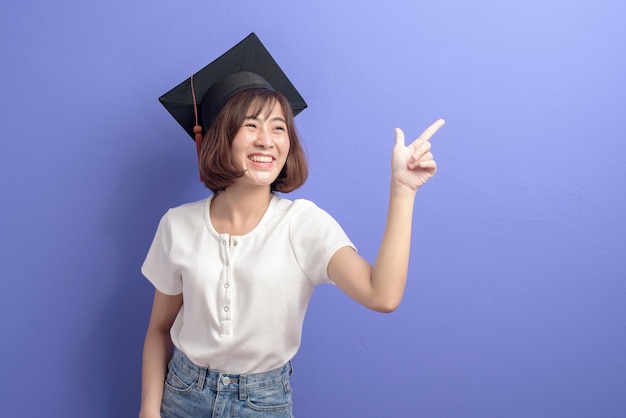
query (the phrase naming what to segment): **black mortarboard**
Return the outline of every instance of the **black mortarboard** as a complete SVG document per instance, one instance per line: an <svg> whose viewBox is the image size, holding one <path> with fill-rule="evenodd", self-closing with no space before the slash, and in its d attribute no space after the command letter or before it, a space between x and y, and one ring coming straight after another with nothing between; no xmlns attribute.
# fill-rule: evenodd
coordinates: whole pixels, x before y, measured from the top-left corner
<svg viewBox="0 0 626 418"><path fill-rule="evenodd" d="M267 88L282 93L288 100L292 108L294 116L307 107L306 103L255 34L252 33L224 54L189 78L159 98L163 105L193 139L194 137L194 127L197 123L194 105L194 96L197 103L197 114L205 132L214 121L220 110L232 96L241 91L253 88Z"/></svg>

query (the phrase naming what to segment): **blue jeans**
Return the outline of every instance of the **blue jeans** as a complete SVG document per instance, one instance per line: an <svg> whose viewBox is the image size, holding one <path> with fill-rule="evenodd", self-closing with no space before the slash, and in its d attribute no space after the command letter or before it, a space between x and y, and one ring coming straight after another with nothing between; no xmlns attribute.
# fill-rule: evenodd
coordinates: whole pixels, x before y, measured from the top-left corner
<svg viewBox="0 0 626 418"><path fill-rule="evenodd" d="M219 418L225 417L258 418L268 417L281 418L293 418L292 405L292 391L288 380L292 372L291 362L278 369L258 374L243 375L214 371L194 364L180 350L175 350L173 357L169 364L161 408L161 417L166 418L192 418L196 417Z"/></svg>

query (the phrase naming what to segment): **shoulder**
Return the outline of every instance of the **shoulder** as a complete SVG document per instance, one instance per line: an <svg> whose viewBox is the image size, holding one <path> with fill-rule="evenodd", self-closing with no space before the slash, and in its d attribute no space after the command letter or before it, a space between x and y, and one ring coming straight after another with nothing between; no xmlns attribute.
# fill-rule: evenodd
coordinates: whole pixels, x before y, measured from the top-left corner
<svg viewBox="0 0 626 418"><path fill-rule="evenodd" d="M275 212L278 216L291 220L289 221L299 220L314 219L321 216L321 217L330 216L326 211L321 208L311 200L301 198L292 200L277 196L277 200L275 206Z"/></svg>
<svg viewBox="0 0 626 418"><path fill-rule="evenodd" d="M293 213L302 211L321 210L315 203L307 199L300 198L292 200L281 196L275 195L275 207L277 211L285 213L288 212Z"/></svg>
<svg viewBox="0 0 626 418"><path fill-rule="evenodd" d="M336 220L326 211L310 200L303 198L291 200L279 197L274 207L274 214L282 222L288 223L291 231L301 233L305 231L311 232L322 233L329 228L334 228L339 225Z"/></svg>
<svg viewBox="0 0 626 418"><path fill-rule="evenodd" d="M207 206L211 198L206 198L201 200L183 204L176 207L171 208L163 215L161 223L165 223L175 230L193 228L205 223L205 215Z"/></svg>

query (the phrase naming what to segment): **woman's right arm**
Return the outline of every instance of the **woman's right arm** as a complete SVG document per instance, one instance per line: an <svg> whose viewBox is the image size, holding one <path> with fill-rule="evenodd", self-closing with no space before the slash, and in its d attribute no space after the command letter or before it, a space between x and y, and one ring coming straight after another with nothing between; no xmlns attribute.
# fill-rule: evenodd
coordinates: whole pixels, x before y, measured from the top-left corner
<svg viewBox="0 0 626 418"><path fill-rule="evenodd" d="M170 296L155 289L152 311L144 344L142 367L142 388L140 418L160 417L160 408L167 365L173 354L173 346L170 336L170 330L183 302L182 294Z"/></svg>

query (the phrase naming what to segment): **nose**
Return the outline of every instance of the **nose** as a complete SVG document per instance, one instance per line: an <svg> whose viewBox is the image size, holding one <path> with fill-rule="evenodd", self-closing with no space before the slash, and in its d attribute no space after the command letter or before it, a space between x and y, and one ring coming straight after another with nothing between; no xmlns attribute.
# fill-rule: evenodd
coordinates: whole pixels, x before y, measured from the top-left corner
<svg viewBox="0 0 626 418"><path fill-rule="evenodd" d="M269 148L273 147L273 141L270 134L265 127L258 129L257 134L257 138L255 142L257 146L265 148Z"/></svg>

